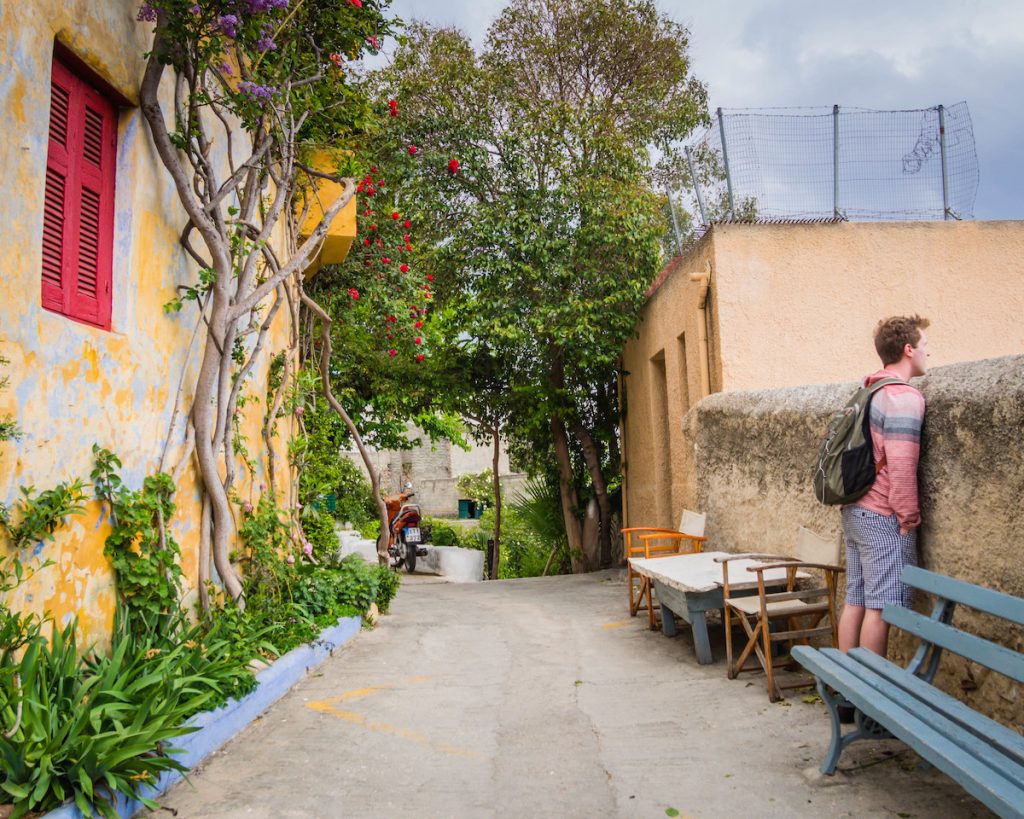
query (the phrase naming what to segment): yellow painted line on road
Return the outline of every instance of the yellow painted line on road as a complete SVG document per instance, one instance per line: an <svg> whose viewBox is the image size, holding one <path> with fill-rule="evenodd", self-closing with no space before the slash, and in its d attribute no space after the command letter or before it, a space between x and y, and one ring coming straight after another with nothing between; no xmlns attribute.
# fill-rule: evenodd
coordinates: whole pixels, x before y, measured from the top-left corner
<svg viewBox="0 0 1024 819"><path fill-rule="evenodd" d="M617 621L604 624L600 627L604 630L610 630L624 627L629 625L632 621L628 619L626 620Z"/></svg>
<svg viewBox="0 0 1024 819"><path fill-rule="evenodd" d="M468 758L476 758L477 754L472 750L460 747L444 741L432 741L423 733L408 730L383 722L371 721L365 716L357 712L336 707L337 704L365 697L378 692L394 689L395 685L383 684L355 689L346 692L336 697L306 703L306 707L318 712L330 715L355 725L359 725L372 731L393 735L414 743L432 748L447 755ZM406 680L406 684L417 684L430 680L430 676L417 676Z"/></svg>

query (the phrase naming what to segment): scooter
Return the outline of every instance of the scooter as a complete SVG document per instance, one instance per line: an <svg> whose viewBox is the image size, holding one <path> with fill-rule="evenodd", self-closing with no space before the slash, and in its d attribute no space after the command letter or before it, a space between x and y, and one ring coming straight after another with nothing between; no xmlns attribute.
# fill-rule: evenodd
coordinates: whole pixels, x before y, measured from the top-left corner
<svg viewBox="0 0 1024 819"><path fill-rule="evenodd" d="M385 501L389 523L389 538L388 553L393 562L392 566L397 569L404 564L409 574L415 571L417 557L427 556L424 533L420 527L421 514L419 505L408 502L415 494L412 490L412 483L406 483L403 490L400 494L385 497Z"/></svg>

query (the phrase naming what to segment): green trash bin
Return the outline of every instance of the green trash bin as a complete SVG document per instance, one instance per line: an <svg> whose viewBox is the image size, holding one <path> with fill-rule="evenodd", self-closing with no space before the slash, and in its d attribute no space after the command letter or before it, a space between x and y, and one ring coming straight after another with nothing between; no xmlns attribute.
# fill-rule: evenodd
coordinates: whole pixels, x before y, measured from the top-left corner
<svg viewBox="0 0 1024 819"><path fill-rule="evenodd" d="M337 512L337 495L334 493L330 493L324 496L324 500L327 511L333 514Z"/></svg>
<svg viewBox="0 0 1024 819"><path fill-rule="evenodd" d="M472 507L475 503L469 499L458 499L458 519L468 519L472 517Z"/></svg>

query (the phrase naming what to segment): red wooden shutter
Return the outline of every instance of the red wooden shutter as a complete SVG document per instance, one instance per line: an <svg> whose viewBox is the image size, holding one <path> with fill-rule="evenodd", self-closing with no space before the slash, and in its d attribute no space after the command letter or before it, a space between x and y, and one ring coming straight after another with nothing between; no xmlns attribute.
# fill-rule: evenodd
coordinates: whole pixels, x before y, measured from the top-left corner
<svg viewBox="0 0 1024 819"><path fill-rule="evenodd" d="M111 102L56 58L53 64L50 128L47 162L43 239L42 306L78 320L109 329L111 308L111 285L116 145L116 110Z"/></svg>

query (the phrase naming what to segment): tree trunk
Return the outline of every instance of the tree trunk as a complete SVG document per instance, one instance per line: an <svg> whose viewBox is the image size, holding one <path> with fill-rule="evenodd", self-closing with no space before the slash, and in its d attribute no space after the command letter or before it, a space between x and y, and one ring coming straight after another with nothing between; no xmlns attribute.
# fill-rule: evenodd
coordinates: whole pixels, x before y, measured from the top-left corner
<svg viewBox="0 0 1024 819"><path fill-rule="evenodd" d="M498 579L500 562L501 524L502 503L499 470L500 442L500 428L497 424L492 428L493 440L493 454L492 463L493 489L495 509L494 547L493 552L492 565L489 569L489 575L492 580Z"/></svg>
<svg viewBox="0 0 1024 819"><path fill-rule="evenodd" d="M577 515L579 504L575 488L567 435L563 422L558 417L551 417L550 422L554 448L559 474L559 492L571 563L573 573L580 573L588 570L583 558L581 523Z"/></svg>
<svg viewBox="0 0 1024 819"><path fill-rule="evenodd" d="M580 422L572 424L572 432L580 442L597 501L600 517L599 542L599 558L601 567L605 568L611 565L611 505L607 490L607 483L601 470L600 455L597 444L590 433Z"/></svg>

